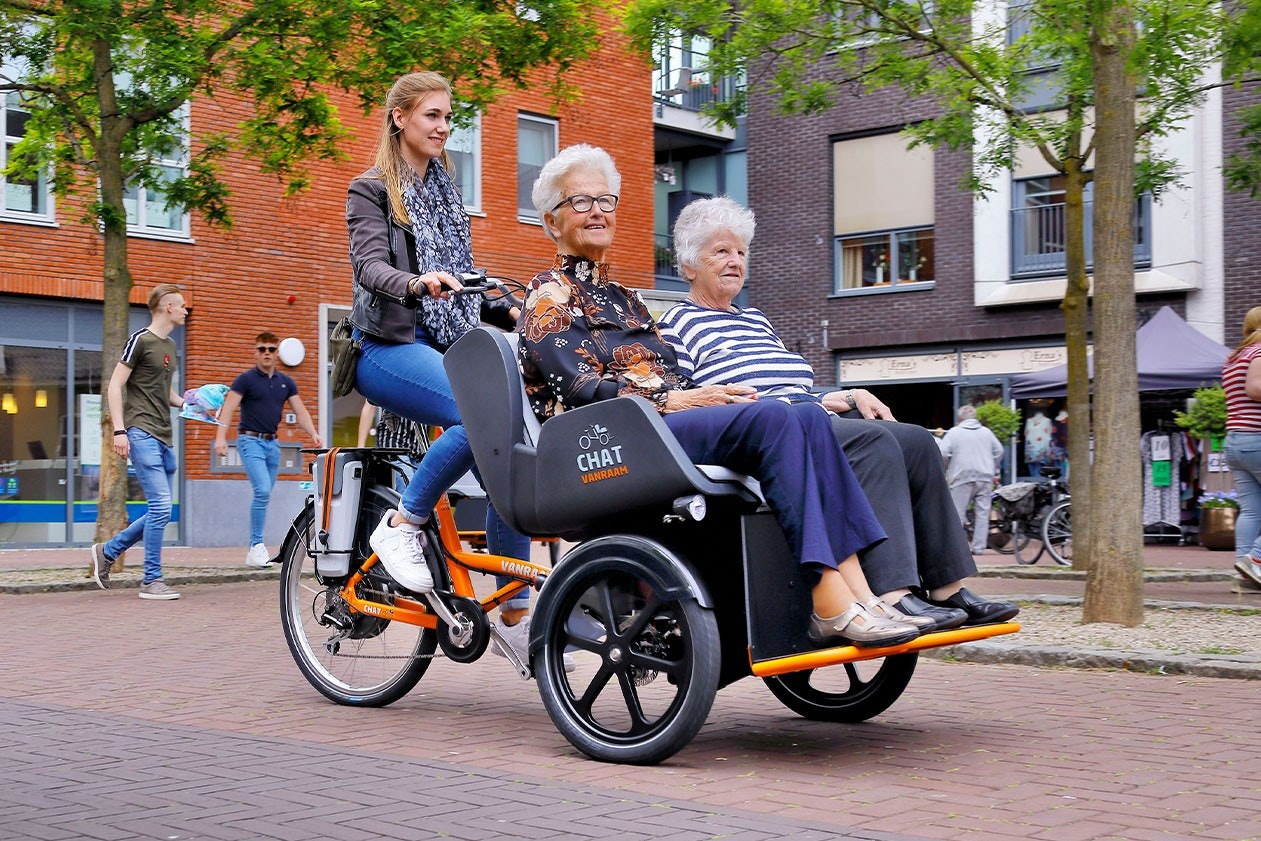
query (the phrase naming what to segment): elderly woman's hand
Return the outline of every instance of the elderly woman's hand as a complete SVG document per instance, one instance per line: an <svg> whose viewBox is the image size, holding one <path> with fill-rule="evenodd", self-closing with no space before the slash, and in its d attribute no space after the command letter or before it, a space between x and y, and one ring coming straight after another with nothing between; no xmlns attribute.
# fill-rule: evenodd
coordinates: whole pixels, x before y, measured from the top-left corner
<svg viewBox="0 0 1261 841"><path fill-rule="evenodd" d="M752 402L756 401L756 390L750 386L732 385L718 385L682 390L668 391L665 406L666 413L700 407Z"/></svg>
<svg viewBox="0 0 1261 841"><path fill-rule="evenodd" d="M850 389L826 393L822 401L825 408L838 413L844 413L856 409L865 419L882 419L892 421L896 420L889 408L866 389ZM854 405L852 409L848 398L852 396Z"/></svg>

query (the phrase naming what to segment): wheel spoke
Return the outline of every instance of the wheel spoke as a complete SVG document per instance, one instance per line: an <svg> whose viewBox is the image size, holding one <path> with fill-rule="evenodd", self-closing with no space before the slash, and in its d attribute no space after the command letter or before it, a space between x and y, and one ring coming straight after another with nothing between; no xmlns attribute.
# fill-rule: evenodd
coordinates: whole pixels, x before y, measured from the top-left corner
<svg viewBox="0 0 1261 841"><path fill-rule="evenodd" d="M643 732L648 728L649 724L645 716L638 694L638 690L628 667L618 668L616 673L631 722L630 733L635 734Z"/></svg>
<svg viewBox="0 0 1261 841"><path fill-rule="evenodd" d="M605 663L592 678L583 694L580 698L575 699L575 705L585 715L589 717L593 706L598 697L607 685L614 672L612 667Z"/></svg>

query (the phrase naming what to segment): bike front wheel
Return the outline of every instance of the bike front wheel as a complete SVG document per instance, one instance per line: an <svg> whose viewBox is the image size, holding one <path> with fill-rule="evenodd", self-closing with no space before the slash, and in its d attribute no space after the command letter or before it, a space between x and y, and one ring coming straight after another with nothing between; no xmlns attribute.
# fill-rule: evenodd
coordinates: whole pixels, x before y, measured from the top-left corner
<svg viewBox="0 0 1261 841"><path fill-rule="evenodd" d="M1071 501L1065 500L1054 506L1044 518L1042 526L1042 540L1053 560L1063 566L1072 566L1072 556Z"/></svg>
<svg viewBox="0 0 1261 841"><path fill-rule="evenodd" d="M357 613L338 594L345 577L321 580L309 550L315 525L313 508L309 504L294 522L281 551L280 601L281 619L288 645L300 671L318 692L337 703L350 706L375 707L388 705L406 695L425 673L436 648L437 638L432 630ZM366 489L359 530L350 565L352 573L371 552L367 538L371 530L389 508L398 508L398 494L392 489L373 487ZM394 583L370 574L359 583L361 597L369 594L374 601L392 602Z"/></svg>

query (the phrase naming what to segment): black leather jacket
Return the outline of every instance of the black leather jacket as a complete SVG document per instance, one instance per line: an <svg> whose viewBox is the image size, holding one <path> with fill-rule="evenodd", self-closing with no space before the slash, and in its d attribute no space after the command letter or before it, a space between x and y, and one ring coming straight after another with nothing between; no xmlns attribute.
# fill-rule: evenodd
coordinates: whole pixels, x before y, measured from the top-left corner
<svg viewBox="0 0 1261 841"><path fill-rule="evenodd" d="M397 224L389 210L387 188L377 169L373 168L354 179L349 186L346 209L353 277L353 300L351 322L363 332L381 341L412 344L415 340L417 301L408 290L410 279L419 274L414 238L410 230ZM481 317L487 322L510 330L515 325L509 311L513 303L500 297L490 300L482 298Z"/></svg>

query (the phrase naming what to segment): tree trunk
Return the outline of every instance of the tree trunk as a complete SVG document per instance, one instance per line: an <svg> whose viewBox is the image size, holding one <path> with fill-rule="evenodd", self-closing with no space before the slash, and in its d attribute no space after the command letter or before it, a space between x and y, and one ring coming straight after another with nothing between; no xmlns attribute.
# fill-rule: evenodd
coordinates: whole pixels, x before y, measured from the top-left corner
<svg viewBox="0 0 1261 841"><path fill-rule="evenodd" d="M1087 552L1089 525L1082 513L1091 508L1091 388L1087 351L1088 339L1089 283L1086 271L1084 207L1084 192L1087 179L1082 170L1083 164L1078 149L1065 159L1065 252L1067 284L1061 307L1064 314L1067 364L1068 456L1072 499L1078 515L1073 522L1073 568L1085 569L1089 563Z"/></svg>
<svg viewBox="0 0 1261 841"><path fill-rule="evenodd" d="M102 227L104 271L101 418L102 452L97 521L94 540L99 543L109 540L127 525L126 503L128 494L126 463L112 451L113 429L122 428L123 420L109 417L107 394L109 380L119 360L129 332L129 295L133 284L128 265L125 207L123 201L124 178L122 172L121 144L127 130L116 115L117 110L112 81L112 67L108 44L98 42L96 52L97 78L103 80L98 93L102 117L95 147L97 173L100 186L100 208L98 212ZM120 554L113 571L121 571L124 558Z"/></svg>
<svg viewBox="0 0 1261 841"><path fill-rule="evenodd" d="M1096 152L1094 219L1094 415L1097 422L1097 444L1092 494L1098 502L1085 512L1090 520L1089 568L1082 621L1137 626L1143 619L1140 433L1136 357L1136 312L1133 263L1133 234L1136 82L1129 65L1135 37L1132 0L1097 0L1092 18L1091 48L1095 66Z"/></svg>

